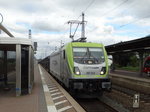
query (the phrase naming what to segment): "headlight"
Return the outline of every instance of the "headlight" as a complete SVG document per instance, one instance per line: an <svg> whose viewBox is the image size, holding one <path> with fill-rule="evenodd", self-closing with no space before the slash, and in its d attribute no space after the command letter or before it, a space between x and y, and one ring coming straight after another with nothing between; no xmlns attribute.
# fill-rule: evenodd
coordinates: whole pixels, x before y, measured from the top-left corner
<svg viewBox="0 0 150 112"><path fill-rule="evenodd" d="M100 75L104 75L106 72L106 67L102 67L101 72L100 70Z"/></svg>
<svg viewBox="0 0 150 112"><path fill-rule="evenodd" d="M103 75L104 73L104 71L101 71L100 74Z"/></svg>
<svg viewBox="0 0 150 112"><path fill-rule="evenodd" d="M76 75L80 75L80 71L78 67L74 67L74 72Z"/></svg>

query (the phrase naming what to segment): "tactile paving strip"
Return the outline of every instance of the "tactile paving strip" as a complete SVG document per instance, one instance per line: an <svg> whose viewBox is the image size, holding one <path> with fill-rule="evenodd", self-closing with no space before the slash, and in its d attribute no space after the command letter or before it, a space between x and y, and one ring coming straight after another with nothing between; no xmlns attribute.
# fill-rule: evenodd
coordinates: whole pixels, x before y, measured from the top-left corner
<svg viewBox="0 0 150 112"><path fill-rule="evenodd" d="M68 100L64 94L62 92L58 86L61 86L57 84L59 83L56 84L56 83L52 77L41 67L39 66L41 76L42 80L43 86L44 91L47 104L47 106L48 112L56 111L57 112L77 112L70 102Z"/></svg>

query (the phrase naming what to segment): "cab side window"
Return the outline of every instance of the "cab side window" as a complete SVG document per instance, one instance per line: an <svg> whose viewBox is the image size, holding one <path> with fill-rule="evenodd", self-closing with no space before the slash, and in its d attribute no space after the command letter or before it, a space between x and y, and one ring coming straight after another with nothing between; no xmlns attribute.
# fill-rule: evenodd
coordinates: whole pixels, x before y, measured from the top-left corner
<svg viewBox="0 0 150 112"><path fill-rule="evenodd" d="M63 59L65 59L65 50L63 50Z"/></svg>

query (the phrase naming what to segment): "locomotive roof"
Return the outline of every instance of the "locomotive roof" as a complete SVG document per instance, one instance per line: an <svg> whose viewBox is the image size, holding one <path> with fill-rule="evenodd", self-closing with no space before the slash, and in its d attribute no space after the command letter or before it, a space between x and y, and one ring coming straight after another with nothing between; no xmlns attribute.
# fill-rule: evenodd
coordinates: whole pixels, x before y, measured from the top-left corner
<svg viewBox="0 0 150 112"><path fill-rule="evenodd" d="M84 42L73 42L69 43L65 46L69 46L67 45L71 44L71 46L76 47L103 47L103 44L98 43Z"/></svg>
<svg viewBox="0 0 150 112"><path fill-rule="evenodd" d="M69 50L71 47L103 47L103 44L98 43L84 42L71 42L69 43L68 43L62 47L58 49L52 53L50 54L53 55L54 55L65 49Z"/></svg>

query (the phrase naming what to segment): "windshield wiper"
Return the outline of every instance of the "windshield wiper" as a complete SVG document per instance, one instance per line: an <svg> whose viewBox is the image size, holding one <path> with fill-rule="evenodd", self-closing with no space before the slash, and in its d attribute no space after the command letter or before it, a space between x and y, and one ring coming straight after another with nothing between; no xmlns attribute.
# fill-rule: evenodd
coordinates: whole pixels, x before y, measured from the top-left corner
<svg viewBox="0 0 150 112"><path fill-rule="evenodd" d="M89 52L89 58L92 57L98 62L99 61L98 58L97 58L90 53L92 52Z"/></svg>
<svg viewBox="0 0 150 112"><path fill-rule="evenodd" d="M83 57L82 57L80 61L82 62L87 55L87 51Z"/></svg>

